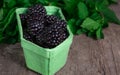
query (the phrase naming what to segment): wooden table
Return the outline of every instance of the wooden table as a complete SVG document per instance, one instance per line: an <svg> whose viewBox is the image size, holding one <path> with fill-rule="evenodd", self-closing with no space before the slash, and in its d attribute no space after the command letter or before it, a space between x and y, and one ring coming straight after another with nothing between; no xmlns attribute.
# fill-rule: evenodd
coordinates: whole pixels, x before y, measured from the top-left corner
<svg viewBox="0 0 120 75"><path fill-rule="evenodd" d="M104 29L105 38L102 40L97 40L97 41L85 36L86 35L75 36L73 42L72 47L71 45L69 56L66 65L60 71L55 74L58 75L120 75L120 25L110 24L110 26L108 28ZM22 49L19 43L14 45L10 45L4 44L0 45L0 75L40 75L32 71L27 69L25 65L25 61L23 55ZM112 5L111 7L116 13L120 20L120 1L118 5Z"/></svg>

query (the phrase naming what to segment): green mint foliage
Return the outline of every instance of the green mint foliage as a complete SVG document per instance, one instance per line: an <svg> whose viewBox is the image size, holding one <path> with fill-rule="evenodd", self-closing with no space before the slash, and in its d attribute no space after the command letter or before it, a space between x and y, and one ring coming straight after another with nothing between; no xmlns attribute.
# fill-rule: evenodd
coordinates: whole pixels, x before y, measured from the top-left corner
<svg viewBox="0 0 120 75"><path fill-rule="evenodd" d="M68 22L68 24L73 34L76 34L77 29L78 30L77 26L74 26L76 22L76 20L74 19L70 19Z"/></svg>
<svg viewBox="0 0 120 75"><path fill-rule="evenodd" d="M88 15L89 14L88 9L85 3L81 2L80 1L77 7L78 7L78 17L81 19L85 19Z"/></svg>
<svg viewBox="0 0 120 75"><path fill-rule="evenodd" d="M100 11L106 19L110 22L117 23L115 24L120 24L120 21L115 14L111 9L107 7L104 7L100 6L102 7L97 10Z"/></svg>
<svg viewBox="0 0 120 75"><path fill-rule="evenodd" d="M90 18L86 18L81 25L82 28L86 29L91 32L97 30L100 26L100 24L92 19Z"/></svg>

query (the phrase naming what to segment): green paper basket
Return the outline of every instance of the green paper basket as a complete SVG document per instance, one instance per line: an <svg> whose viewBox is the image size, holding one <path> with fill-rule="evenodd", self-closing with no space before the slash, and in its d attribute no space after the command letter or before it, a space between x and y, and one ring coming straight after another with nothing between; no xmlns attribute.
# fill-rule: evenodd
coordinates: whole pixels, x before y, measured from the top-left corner
<svg viewBox="0 0 120 75"><path fill-rule="evenodd" d="M17 11L16 12L18 24L20 36L21 41L21 45L23 49L25 59L27 67L30 69L43 75L53 75L65 65L67 58L70 46L71 46L72 41L73 37L72 33L67 25L67 29L68 29L70 35L69 36L68 38L59 45L56 47L51 49L47 48L44 48L37 45L23 38L23 32L20 18L19 14L25 13L27 8L19 8L15 10ZM54 14L61 17L63 19L65 19L62 13L60 8L53 6L45 6L46 10L48 15L50 15Z"/></svg>

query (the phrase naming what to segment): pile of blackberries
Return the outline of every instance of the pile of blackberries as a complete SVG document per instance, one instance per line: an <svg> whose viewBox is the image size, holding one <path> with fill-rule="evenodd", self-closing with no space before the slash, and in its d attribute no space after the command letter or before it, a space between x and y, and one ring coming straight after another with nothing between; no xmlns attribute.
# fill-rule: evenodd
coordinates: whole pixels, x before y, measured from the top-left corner
<svg viewBox="0 0 120 75"><path fill-rule="evenodd" d="M53 48L55 47L64 41L69 35L68 31L67 30L67 25L65 20L62 20L57 17L58 16L52 15L47 15L46 9L44 8L45 7L39 4L37 4L33 6L28 8L26 13L24 14L20 14L20 16L22 24L23 30L23 35L25 36L23 36L25 39L30 41L42 47L47 48Z"/></svg>

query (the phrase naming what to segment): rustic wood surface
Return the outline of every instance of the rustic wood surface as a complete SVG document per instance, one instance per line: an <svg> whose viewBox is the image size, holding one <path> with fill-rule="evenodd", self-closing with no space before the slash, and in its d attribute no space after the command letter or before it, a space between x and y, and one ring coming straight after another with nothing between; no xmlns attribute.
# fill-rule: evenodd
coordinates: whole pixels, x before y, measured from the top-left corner
<svg viewBox="0 0 120 75"><path fill-rule="evenodd" d="M120 75L120 27L119 25L111 24L110 25L108 28L104 29L105 38L102 40L97 40L97 41L85 36L86 35L75 36L71 47L70 50L67 62L65 66L60 71L55 74L58 75ZM25 65L25 61L23 55L22 49L19 43L14 45L1 44L0 47L0 75L39 75L39 74L27 69ZM118 5L112 5L111 7L116 13L120 20L120 1Z"/></svg>

